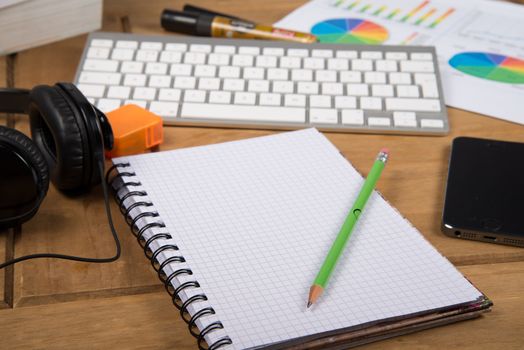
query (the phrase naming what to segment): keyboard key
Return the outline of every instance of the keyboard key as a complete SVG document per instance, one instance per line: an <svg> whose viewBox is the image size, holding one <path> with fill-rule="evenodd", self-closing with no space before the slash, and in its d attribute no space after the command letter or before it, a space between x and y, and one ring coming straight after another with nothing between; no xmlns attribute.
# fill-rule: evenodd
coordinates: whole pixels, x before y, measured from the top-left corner
<svg viewBox="0 0 524 350"><path fill-rule="evenodd" d="M311 108L309 112L310 120L311 123L318 124L337 124L338 122L338 114L337 110L333 109L323 109Z"/></svg>
<svg viewBox="0 0 524 350"><path fill-rule="evenodd" d="M109 56L110 49L105 47L91 47L88 49L87 56L88 58L103 59L107 59Z"/></svg>
<svg viewBox="0 0 524 350"><path fill-rule="evenodd" d="M305 107L306 103L306 97L305 95L293 94L286 94L284 97L284 104L285 106L294 107Z"/></svg>
<svg viewBox="0 0 524 350"><path fill-rule="evenodd" d="M269 90L269 81L265 80L249 80L248 83L248 91L257 92L268 92Z"/></svg>
<svg viewBox="0 0 524 350"><path fill-rule="evenodd" d="M335 107L339 109L354 109L356 108L357 100L355 97L349 96L336 96L335 99Z"/></svg>
<svg viewBox="0 0 524 350"><path fill-rule="evenodd" d="M278 56L283 56L284 54L284 49L282 48L268 47L263 49L263 55Z"/></svg>
<svg viewBox="0 0 524 350"><path fill-rule="evenodd" d="M382 72L365 72L364 75L364 81L369 84L385 84L386 82L386 74Z"/></svg>
<svg viewBox="0 0 524 350"><path fill-rule="evenodd" d="M440 128L438 129L444 128L444 124L443 120L435 119L421 119L420 124L421 122L421 127L430 128Z"/></svg>
<svg viewBox="0 0 524 350"><path fill-rule="evenodd" d="M422 92L423 96L426 98L438 98L439 96L438 87L436 81L434 82L429 82L421 84Z"/></svg>
<svg viewBox="0 0 524 350"><path fill-rule="evenodd" d="M366 59L376 60L384 58L383 57L382 52L378 51L362 51L361 54L361 58Z"/></svg>
<svg viewBox="0 0 524 350"><path fill-rule="evenodd" d="M393 112L393 118L394 124L395 126L404 127L417 127L416 113L412 112Z"/></svg>
<svg viewBox="0 0 524 350"><path fill-rule="evenodd" d="M122 73L142 73L144 64L143 62L125 61L121 63L121 67L120 69Z"/></svg>
<svg viewBox="0 0 524 350"><path fill-rule="evenodd" d="M362 82L362 73L357 71L344 71L340 72L340 82L347 83L358 83Z"/></svg>
<svg viewBox="0 0 524 350"><path fill-rule="evenodd" d="M358 52L353 50L337 50L336 55L337 58L343 58L354 59L358 57Z"/></svg>
<svg viewBox="0 0 524 350"><path fill-rule="evenodd" d="M206 55L205 53L195 52L186 52L183 59L183 63L189 64L198 65L204 64L206 59Z"/></svg>
<svg viewBox="0 0 524 350"><path fill-rule="evenodd" d="M253 63L254 59L252 55L244 55L238 54L232 56L232 65L235 66L245 67L249 67L253 66Z"/></svg>
<svg viewBox="0 0 524 350"><path fill-rule="evenodd" d="M111 98L122 99L128 99L130 95L131 88L127 86L110 86L107 93L107 97Z"/></svg>
<svg viewBox="0 0 524 350"><path fill-rule="evenodd" d="M368 94L368 85L364 84L348 84L346 85L347 89L347 95L352 96L367 96Z"/></svg>
<svg viewBox="0 0 524 350"><path fill-rule="evenodd" d="M329 95L343 95L343 84L339 83L322 83L322 94Z"/></svg>
<svg viewBox="0 0 524 350"><path fill-rule="evenodd" d="M214 48L214 52L217 53L229 54L233 54L236 52L236 48L235 46L227 45L216 45Z"/></svg>
<svg viewBox="0 0 524 350"><path fill-rule="evenodd" d="M400 67L401 71L406 72L433 72L434 70L434 65L432 61L401 61L400 63Z"/></svg>
<svg viewBox="0 0 524 350"><path fill-rule="evenodd" d="M392 85L372 85L372 91L371 95L373 96L382 97L393 97L394 95L394 90Z"/></svg>
<svg viewBox="0 0 524 350"><path fill-rule="evenodd" d="M171 63L181 63L182 58L182 54L181 52L173 51L162 51L160 57L160 62Z"/></svg>
<svg viewBox="0 0 524 350"><path fill-rule="evenodd" d="M389 60L407 60L408 58L408 57L406 52L388 52L385 54L385 58Z"/></svg>
<svg viewBox="0 0 524 350"><path fill-rule="evenodd" d="M316 95L313 95L309 96L309 107L326 108L331 108L331 98L330 96Z"/></svg>
<svg viewBox="0 0 524 350"><path fill-rule="evenodd" d="M231 93L228 91L211 91L209 95L209 103L218 103L229 104L231 100Z"/></svg>
<svg viewBox="0 0 524 350"><path fill-rule="evenodd" d="M273 56L257 56L256 59L256 66L259 67L263 67L270 68L277 67L277 57Z"/></svg>
<svg viewBox="0 0 524 350"><path fill-rule="evenodd" d="M307 57L309 56L309 52L308 49L301 49L291 48L287 50L287 52L288 56L297 57Z"/></svg>
<svg viewBox="0 0 524 350"><path fill-rule="evenodd" d="M149 50L155 50L159 51L163 49L163 43L159 42L150 42L144 41L146 42L142 42L140 46L140 49Z"/></svg>
<svg viewBox="0 0 524 350"><path fill-rule="evenodd" d="M190 45L190 51L194 52L205 53L209 53L213 50L212 49L211 45L203 44L194 44Z"/></svg>
<svg viewBox="0 0 524 350"><path fill-rule="evenodd" d="M224 66L219 68L219 72L218 76L222 78L238 78L240 77L240 73L241 71L239 67L236 67Z"/></svg>
<svg viewBox="0 0 524 350"><path fill-rule="evenodd" d="M351 70L362 71L372 71L373 69L373 61L365 59L355 59L351 61L352 66Z"/></svg>
<svg viewBox="0 0 524 350"><path fill-rule="evenodd" d="M180 77L175 77L174 84L173 86L176 88L188 89L192 89L195 88L196 84L196 78L194 77L190 77L178 76Z"/></svg>
<svg viewBox="0 0 524 350"><path fill-rule="evenodd" d="M397 87L396 85L397 95L399 97L419 97L419 90L417 86L411 85L398 85Z"/></svg>
<svg viewBox="0 0 524 350"><path fill-rule="evenodd" d="M361 97L360 100L360 109L367 110L381 110L382 108L382 103L380 98L376 97Z"/></svg>
<svg viewBox="0 0 524 350"><path fill-rule="evenodd" d="M311 56L314 57L330 58L333 57L333 50L325 49L313 49L311 52Z"/></svg>
<svg viewBox="0 0 524 350"><path fill-rule="evenodd" d="M276 81L274 82L273 83L273 92L282 93L292 93L294 90L294 85L292 82L288 81Z"/></svg>
<svg viewBox="0 0 524 350"><path fill-rule="evenodd" d="M254 105L256 101L256 94L251 92L236 92L234 96L234 102L235 104L244 105Z"/></svg>
<svg viewBox="0 0 524 350"><path fill-rule="evenodd" d="M316 70L321 69L325 69L325 59L321 58L312 58L308 57L303 59L304 67L304 68L309 69L314 69Z"/></svg>
<svg viewBox="0 0 524 350"><path fill-rule="evenodd" d="M83 72L80 74L79 81L80 83L93 84L116 85L120 84L121 77L121 73L110 73L88 72Z"/></svg>
<svg viewBox="0 0 524 350"><path fill-rule="evenodd" d="M216 72L217 70L215 66L209 65L197 65L194 72L194 76L199 77L214 77L216 76Z"/></svg>
<svg viewBox="0 0 524 350"><path fill-rule="evenodd" d="M330 70L340 70L347 71L349 68L349 62L347 59L341 58L331 58L327 60L327 68Z"/></svg>
<svg viewBox="0 0 524 350"><path fill-rule="evenodd" d="M105 87L104 85L88 84L77 84L77 88L87 97L93 97L97 98L104 97Z"/></svg>
<svg viewBox="0 0 524 350"><path fill-rule="evenodd" d="M105 98L107 99L99 99L97 103L97 108L104 112L104 113L112 111L120 107L121 103L122 102L118 99L109 99Z"/></svg>
<svg viewBox="0 0 524 350"><path fill-rule="evenodd" d="M151 75L149 79L149 84L147 84L151 87L156 87L169 88L171 85L171 78L170 76L160 75Z"/></svg>
<svg viewBox="0 0 524 350"><path fill-rule="evenodd" d="M109 60L93 59L85 59L83 69L86 71L91 71L112 72L117 72L118 66L118 61Z"/></svg>
<svg viewBox="0 0 524 350"><path fill-rule="evenodd" d="M411 84L411 78L410 74L406 73L390 73L389 76L389 80L390 84Z"/></svg>
<svg viewBox="0 0 524 350"><path fill-rule="evenodd" d="M377 71L390 72L396 72L398 68L397 69L397 65L396 61L392 60L379 60L377 61L376 62L376 69Z"/></svg>
<svg viewBox="0 0 524 350"><path fill-rule="evenodd" d="M205 91L197 90L185 90L184 95L184 102L205 102L206 97L206 93Z"/></svg>
<svg viewBox="0 0 524 350"><path fill-rule="evenodd" d="M165 46L165 50L168 51L175 51L186 52L187 50L187 44L177 43L167 43Z"/></svg>
<svg viewBox="0 0 524 350"><path fill-rule="evenodd" d="M230 55L226 54L218 53L213 53L208 56L208 63L211 65L223 66L227 66L229 63L230 59Z"/></svg>
<svg viewBox="0 0 524 350"><path fill-rule="evenodd" d="M154 74L163 75L167 73L167 69L168 67L166 63L160 63L154 62L156 63L148 63L146 64L145 73L148 74Z"/></svg>
<svg viewBox="0 0 524 350"><path fill-rule="evenodd" d="M313 71L308 69L295 69L291 70L291 79L294 81L312 81L313 79Z"/></svg>
<svg viewBox="0 0 524 350"><path fill-rule="evenodd" d="M267 93L264 93L260 94L260 105L265 106L280 106L281 100L282 100L282 96L281 94Z"/></svg>
<svg viewBox="0 0 524 350"><path fill-rule="evenodd" d="M342 119L342 123L348 125L364 125L364 114L362 110L350 109L344 109L346 110L342 110L341 115Z"/></svg>
<svg viewBox="0 0 524 350"><path fill-rule="evenodd" d="M428 83L436 83L437 81L436 75L431 73L415 73L414 75L415 83L419 85L422 85Z"/></svg>
<svg viewBox="0 0 524 350"><path fill-rule="evenodd" d="M430 53L417 53L415 52L410 55L411 60L419 60L432 61L433 59L433 55Z"/></svg>
<svg viewBox="0 0 524 350"><path fill-rule="evenodd" d="M383 117L369 117L368 120L368 124L371 126L389 126L391 125L391 121L389 118Z"/></svg>
<svg viewBox="0 0 524 350"><path fill-rule="evenodd" d="M133 95L133 99L144 100L154 100L156 95L156 90L155 88L145 87L136 87L134 90Z"/></svg>
<svg viewBox="0 0 524 350"><path fill-rule="evenodd" d="M146 80L147 76L143 74L126 74L124 79L124 83L122 83L126 86L145 86L146 84ZM117 84L112 84L115 85Z"/></svg>
<svg viewBox="0 0 524 350"><path fill-rule="evenodd" d="M299 82L297 85L297 92L300 94L310 94L308 95L314 94L318 94L319 92L319 84L315 82Z"/></svg>
<svg viewBox="0 0 524 350"><path fill-rule="evenodd" d="M190 76L192 71L192 66L188 64L172 64L170 70L170 75L175 76Z"/></svg>
<svg viewBox="0 0 524 350"><path fill-rule="evenodd" d="M260 49L259 47L243 46L238 48L238 53L244 55L259 55L260 53Z"/></svg>
<svg viewBox="0 0 524 350"><path fill-rule="evenodd" d="M233 105L211 104L183 103L181 116L185 118L198 119L219 119L253 121L276 122L305 123L306 110L303 108L283 107L263 106L251 106Z"/></svg>
<svg viewBox="0 0 524 350"><path fill-rule="evenodd" d="M198 89L205 90L219 90L220 84L220 79L216 78L200 78L198 84Z"/></svg>
<svg viewBox="0 0 524 350"><path fill-rule="evenodd" d="M129 49L133 49L133 50L138 48L138 43L137 41L123 40L118 40L116 43L116 48L122 48Z"/></svg>
<svg viewBox="0 0 524 350"><path fill-rule="evenodd" d="M178 112L178 103L174 102L167 102L153 101L152 103L151 101L149 108L150 112L154 113L163 117L176 117Z"/></svg>
<svg viewBox="0 0 524 350"><path fill-rule="evenodd" d="M246 79L263 79L265 71L264 68L252 67L247 67L243 69L243 78Z"/></svg>
<svg viewBox="0 0 524 350"><path fill-rule="evenodd" d="M155 50L138 50L136 54L136 58L134 58L138 61L149 62L156 62L158 58L159 54L159 52ZM124 58L122 59L129 60L130 60L130 58Z"/></svg>
<svg viewBox="0 0 524 350"><path fill-rule="evenodd" d="M91 46L100 47L111 48L113 45L113 40L107 39L92 39L90 43Z"/></svg>
<svg viewBox="0 0 524 350"><path fill-rule="evenodd" d="M386 109L395 111L418 111L437 112L441 112L440 100L436 99L397 98L386 98Z"/></svg>
<svg viewBox="0 0 524 350"><path fill-rule="evenodd" d="M299 57L293 57L285 56L280 59L280 67L283 68L300 68L301 66L301 58Z"/></svg>
<svg viewBox="0 0 524 350"><path fill-rule="evenodd" d="M244 91L245 89L245 80L241 79L224 79L223 88L223 90L236 91Z"/></svg>
<svg viewBox="0 0 524 350"><path fill-rule="evenodd" d="M159 92L158 99L162 101L179 101L181 96L181 90L177 89L159 89Z"/></svg>
<svg viewBox="0 0 524 350"><path fill-rule="evenodd" d="M289 73L288 69L280 68L270 68L268 69L267 70L267 79L270 80L288 80L289 74Z"/></svg>
<svg viewBox="0 0 524 350"><path fill-rule="evenodd" d="M336 82L337 80L337 73L336 71L326 70L317 70L315 73L315 80L318 82Z"/></svg>

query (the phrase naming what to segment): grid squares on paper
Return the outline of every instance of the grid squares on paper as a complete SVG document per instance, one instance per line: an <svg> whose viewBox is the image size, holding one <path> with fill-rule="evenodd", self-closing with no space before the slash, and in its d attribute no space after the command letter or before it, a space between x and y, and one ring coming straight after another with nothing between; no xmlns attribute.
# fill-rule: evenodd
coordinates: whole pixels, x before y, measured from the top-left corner
<svg viewBox="0 0 524 350"><path fill-rule="evenodd" d="M321 300L311 309L304 308L309 287L359 190L363 179L324 136L313 129L221 144L124 158L129 161L194 274L225 328L224 332L231 337L235 349L257 346L374 321L449 306L475 300L482 295L445 259L393 208L376 193L372 195Z"/></svg>

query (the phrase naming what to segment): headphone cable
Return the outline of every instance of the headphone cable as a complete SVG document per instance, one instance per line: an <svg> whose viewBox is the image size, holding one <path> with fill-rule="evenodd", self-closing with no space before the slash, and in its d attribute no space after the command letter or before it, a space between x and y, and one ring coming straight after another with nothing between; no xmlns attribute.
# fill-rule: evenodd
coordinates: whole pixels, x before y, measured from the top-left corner
<svg viewBox="0 0 524 350"><path fill-rule="evenodd" d="M114 256L106 258L90 258L59 254L51 253L43 253L27 255L12 259L0 264L0 270L8 266L27 260L41 258L51 258L83 262L98 263L106 263L115 261L121 256L121 245L118 236L114 227L109 200L108 190L106 182L104 180L104 167L102 159L98 164L102 186L105 204L105 208L111 233L116 245L116 252Z"/></svg>

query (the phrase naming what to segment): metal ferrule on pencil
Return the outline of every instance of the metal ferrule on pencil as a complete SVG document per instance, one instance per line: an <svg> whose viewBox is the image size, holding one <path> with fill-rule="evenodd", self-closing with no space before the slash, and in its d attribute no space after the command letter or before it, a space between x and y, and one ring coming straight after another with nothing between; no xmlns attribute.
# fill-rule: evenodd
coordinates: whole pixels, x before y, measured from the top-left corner
<svg viewBox="0 0 524 350"><path fill-rule="evenodd" d="M379 152L378 156L377 156L376 160L381 161L381 162L386 163L388 159L388 153L384 152Z"/></svg>

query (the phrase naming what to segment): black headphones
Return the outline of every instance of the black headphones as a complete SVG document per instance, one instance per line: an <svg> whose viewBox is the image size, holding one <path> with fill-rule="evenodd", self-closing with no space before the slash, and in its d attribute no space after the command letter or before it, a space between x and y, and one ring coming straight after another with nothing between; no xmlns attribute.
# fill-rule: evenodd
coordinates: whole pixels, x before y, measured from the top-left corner
<svg viewBox="0 0 524 350"><path fill-rule="evenodd" d="M0 112L29 114L31 132L33 141L19 131L0 126L0 194L0 228L16 226L30 219L36 212L47 192L50 180L60 190L67 192L83 192L101 181L99 168L104 163L104 148L111 149L113 141L112 131L105 115L90 103L74 85L69 83L58 83L53 86L40 85L31 90L11 89L0 89Z"/></svg>
<svg viewBox="0 0 524 350"><path fill-rule="evenodd" d="M12 263L36 257L51 257L94 262L104 262L116 260L120 253L119 242L113 227L108 203L107 186L103 181L104 167L104 148L110 150L113 144L113 133L106 116L88 101L84 95L72 83L58 83L53 86L41 85L30 90L16 89L0 89L0 112L29 114L32 140L19 131L0 125L0 229L18 226L34 216L46 194L51 180L57 189L67 193L82 193L102 181L106 205L106 210L113 235L117 244L117 254L114 258L100 259L81 258L54 254L38 254L15 259L0 265L0 269Z"/></svg>

